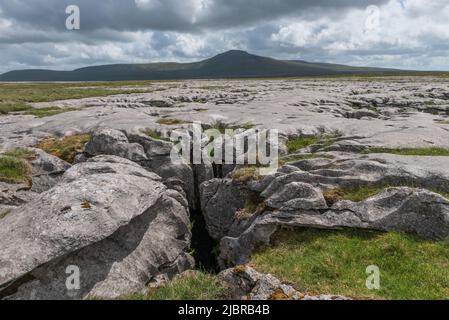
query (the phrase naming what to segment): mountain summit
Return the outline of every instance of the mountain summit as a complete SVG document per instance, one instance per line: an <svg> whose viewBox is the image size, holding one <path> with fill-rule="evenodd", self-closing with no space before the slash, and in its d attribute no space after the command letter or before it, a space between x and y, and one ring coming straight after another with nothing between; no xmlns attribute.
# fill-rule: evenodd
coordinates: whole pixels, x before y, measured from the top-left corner
<svg viewBox="0 0 449 320"><path fill-rule="evenodd" d="M232 50L202 61L191 63L160 63L138 64L119 64L87 67L70 71L36 70L23 70L11 71L0 75L0 81L102 81L125 80L158 80L237 78L266 77L288 77L328 75L372 73L392 72L397 70L373 68L353 67L342 65L319 63L313 63L297 60L280 60L254 55L244 51Z"/></svg>

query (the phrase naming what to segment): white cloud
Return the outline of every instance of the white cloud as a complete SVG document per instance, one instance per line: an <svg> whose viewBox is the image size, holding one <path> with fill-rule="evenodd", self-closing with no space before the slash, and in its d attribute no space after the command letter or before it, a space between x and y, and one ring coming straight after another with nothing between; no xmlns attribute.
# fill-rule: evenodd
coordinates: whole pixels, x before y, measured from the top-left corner
<svg viewBox="0 0 449 320"><path fill-rule="evenodd" d="M349 11L337 20L325 17L311 21L307 21L291 19L282 22L278 31L271 35L272 40L279 43L300 50L313 48L317 51L321 51L321 55L338 57L340 61L344 61L344 56L353 55L373 57L372 61L387 66L394 66L399 64L403 65L404 58L410 51L414 54L426 52L431 56L434 48L449 40L449 21L447 13L448 5L445 1L437 1L429 6L424 5L429 1L421 0L405 0L402 6L400 1L393 0L379 8L380 17L379 24L371 25L366 21L370 19L369 12L365 10L355 9ZM417 59L408 59L408 68L432 67L432 64L417 64ZM449 45L445 49L449 54Z"/></svg>

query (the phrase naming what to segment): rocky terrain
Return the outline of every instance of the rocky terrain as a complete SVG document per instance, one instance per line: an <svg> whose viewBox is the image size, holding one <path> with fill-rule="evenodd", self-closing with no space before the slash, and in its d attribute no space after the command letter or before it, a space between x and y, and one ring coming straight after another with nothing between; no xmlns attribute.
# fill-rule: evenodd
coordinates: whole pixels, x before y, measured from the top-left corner
<svg viewBox="0 0 449 320"><path fill-rule="evenodd" d="M331 292L309 295L269 275L261 274L247 265L255 251L270 245L275 234L284 228L354 229L403 232L434 241L449 239L449 80L442 78L386 78L189 81L152 83L152 92L39 103L33 103L34 108L60 107L75 110L48 117L38 118L18 112L0 116L0 154L26 147L33 155L29 160L31 181L15 182L0 180L0 297L7 299L115 299L145 291L161 279L165 281L201 265L219 273L218 278L229 287L229 299L346 299ZM172 131L189 132L193 120L201 122L204 128L217 127L242 128L240 132L255 129L279 129L281 161L278 170L262 174L256 166L174 163L170 157L174 144L166 139ZM71 161L64 161L38 144L50 138L60 138L88 133L88 138ZM72 265L80 267L82 284L79 290L68 290L66 284L66 267ZM345 197L345 192L364 189L377 190L358 200Z"/></svg>

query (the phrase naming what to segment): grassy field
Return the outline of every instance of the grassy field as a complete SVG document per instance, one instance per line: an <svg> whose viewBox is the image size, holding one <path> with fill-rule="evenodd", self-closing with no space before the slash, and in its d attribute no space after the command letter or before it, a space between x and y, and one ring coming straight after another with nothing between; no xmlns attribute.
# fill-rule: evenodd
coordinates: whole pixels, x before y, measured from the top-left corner
<svg viewBox="0 0 449 320"><path fill-rule="evenodd" d="M449 299L449 242L429 242L413 236L394 233L378 233L363 231L333 231L311 230L306 229L299 231L284 231L276 236L275 246L258 253L253 258L252 264L259 271L273 274L281 279L294 285L299 291L312 294L338 294L361 299ZM380 270L381 285L380 290L367 290L366 285L366 268L372 265L378 266Z"/></svg>
<svg viewBox="0 0 449 320"><path fill-rule="evenodd" d="M38 116L45 116L52 115L66 111L72 111L74 110L59 109L56 107L51 107L46 110L37 111L31 108L27 103L48 102L69 99L77 99L93 97L102 97L117 94L140 93L154 91L151 87L152 82L148 81L131 81L127 82L103 82L81 83L0 83L0 114L7 114L13 112L24 112Z"/></svg>

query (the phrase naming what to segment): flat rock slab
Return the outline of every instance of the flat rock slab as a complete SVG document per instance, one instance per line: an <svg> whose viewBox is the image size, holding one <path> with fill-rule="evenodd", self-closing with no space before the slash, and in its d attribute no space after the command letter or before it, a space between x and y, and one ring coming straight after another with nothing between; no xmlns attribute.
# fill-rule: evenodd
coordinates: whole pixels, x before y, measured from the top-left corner
<svg viewBox="0 0 449 320"><path fill-rule="evenodd" d="M439 146L449 148L449 127L447 121L449 98L447 94L448 79L425 77L418 78L398 77L363 80L333 79L299 80L233 80L156 82L152 85L158 89L151 92L34 104L37 108L56 106L64 108L77 108L81 110L40 119L31 116L11 115L0 117L0 151L15 146L32 146L37 140L49 135L61 136L68 132L88 132L102 126L128 131L160 127L157 121L163 117L210 123L218 119L231 123L252 123L265 128L277 129L287 134L305 133L310 134L319 132L319 128L325 127L328 131L339 130L346 136L358 136L362 145L378 145L388 147L422 147ZM441 115L435 114L440 109Z"/></svg>

